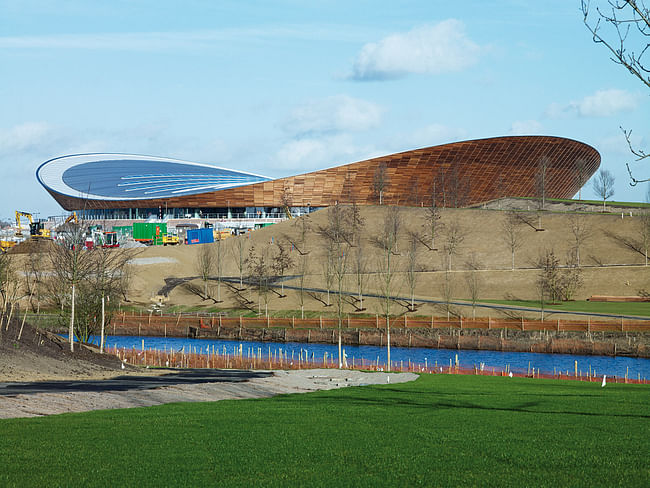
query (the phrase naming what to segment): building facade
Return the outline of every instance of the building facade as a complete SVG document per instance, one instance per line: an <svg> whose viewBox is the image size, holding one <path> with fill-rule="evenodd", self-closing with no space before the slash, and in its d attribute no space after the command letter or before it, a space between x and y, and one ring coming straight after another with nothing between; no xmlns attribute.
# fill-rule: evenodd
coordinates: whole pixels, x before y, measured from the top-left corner
<svg viewBox="0 0 650 488"><path fill-rule="evenodd" d="M429 205L434 198L437 205L447 207L469 206L503 197L528 197L571 198L600 166L600 155L595 149L583 143L565 138L545 136L509 136L453 143L398 153L294 176L275 179L243 171L163 158L117 154L85 154L60 157L45 162L37 170L37 179L64 209L90 212L90 216L103 218L196 217L217 214L281 212L285 206L300 209L327 207L336 203L379 204L410 206Z"/></svg>

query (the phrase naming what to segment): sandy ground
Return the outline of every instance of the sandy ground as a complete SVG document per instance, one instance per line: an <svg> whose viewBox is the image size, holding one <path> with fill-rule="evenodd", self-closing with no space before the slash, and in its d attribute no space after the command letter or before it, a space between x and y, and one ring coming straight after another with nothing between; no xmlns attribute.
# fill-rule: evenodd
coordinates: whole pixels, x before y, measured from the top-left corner
<svg viewBox="0 0 650 488"><path fill-rule="evenodd" d="M175 402L194 402L215 401L228 399L265 398L280 394L299 393L362 385L375 384L398 383L415 380L417 375L410 373L368 373L355 371L329 370L308 370L274 371L274 375L266 378L256 378L242 383L208 383L193 385L182 385L143 390L133 390L95 393L89 392L44 393L10 396L0 396L0 418L34 417L73 412L108 409L143 407Z"/></svg>

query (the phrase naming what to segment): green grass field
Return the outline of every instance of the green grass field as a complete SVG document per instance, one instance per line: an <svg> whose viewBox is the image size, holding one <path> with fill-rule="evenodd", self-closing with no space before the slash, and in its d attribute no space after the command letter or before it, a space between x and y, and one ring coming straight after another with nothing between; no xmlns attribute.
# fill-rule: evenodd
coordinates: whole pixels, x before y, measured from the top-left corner
<svg viewBox="0 0 650 488"><path fill-rule="evenodd" d="M632 315L650 317L650 302L631 302L627 303L579 301L572 301L555 304L545 304L545 310L551 310L572 311L592 313L605 313L619 315ZM482 300L481 303L489 303L536 308L540 308L540 302L533 300Z"/></svg>
<svg viewBox="0 0 650 488"><path fill-rule="evenodd" d="M411 383L353 388L298 395L286 395L264 400L239 400L60 415L45 418L0 420L0 486L326 486L330 487L349 486L649 486L650 472L647 456L650 451L650 388L637 385L609 385L602 389L599 384L499 377L427 375Z"/></svg>

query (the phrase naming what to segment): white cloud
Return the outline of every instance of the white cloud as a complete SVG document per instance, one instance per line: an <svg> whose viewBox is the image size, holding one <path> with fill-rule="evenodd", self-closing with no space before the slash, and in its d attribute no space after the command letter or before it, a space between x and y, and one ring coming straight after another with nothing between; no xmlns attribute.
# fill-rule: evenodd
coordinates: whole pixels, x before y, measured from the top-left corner
<svg viewBox="0 0 650 488"><path fill-rule="evenodd" d="M517 121L513 122L509 133L513 135L532 135L540 133L542 130L542 124L535 120L527 120L523 121Z"/></svg>
<svg viewBox="0 0 650 488"><path fill-rule="evenodd" d="M562 118L570 116L591 117L608 117L621 112L631 111L636 109L640 102L640 97L636 94L631 93L624 90L616 89L597 90L593 95L589 95L578 101L573 101L567 104L554 103L549 106L544 114L551 118Z"/></svg>
<svg viewBox="0 0 650 488"><path fill-rule="evenodd" d="M466 138L466 132L464 129L448 127L441 124L431 124L416 131L408 138L412 146L423 147L447 143L455 142Z"/></svg>
<svg viewBox="0 0 650 488"><path fill-rule="evenodd" d="M410 73L440 73L458 71L473 65L477 60L482 48L467 37L463 23L454 19L449 19L434 25L415 28L408 32L391 35L377 42L364 45L354 63L351 79L362 81L390 79L402 77Z"/></svg>
<svg viewBox="0 0 650 488"><path fill-rule="evenodd" d="M351 137L345 134L336 134L288 141L276 152L274 169L289 174L298 174L359 161L387 153L379 151L373 146L366 146L360 145Z"/></svg>
<svg viewBox="0 0 650 488"><path fill-rule="evenodd" d="M0 130L0 155L4 154L8 154L19 151L28 151L50 142L55 136L53 128L50 125L43 122L27 122L15 126L5 130Z"/></svg>
<svg viewBox="0 0 650 488"><path fill-rule="evenodd" d="M333 133L347 131L361 131L378 126L381 121L383 109L375 103L343 95L337 95L309 102L294 109L291 113L288 120L285 124L285 129L289 132L296 134Z"/></svg>

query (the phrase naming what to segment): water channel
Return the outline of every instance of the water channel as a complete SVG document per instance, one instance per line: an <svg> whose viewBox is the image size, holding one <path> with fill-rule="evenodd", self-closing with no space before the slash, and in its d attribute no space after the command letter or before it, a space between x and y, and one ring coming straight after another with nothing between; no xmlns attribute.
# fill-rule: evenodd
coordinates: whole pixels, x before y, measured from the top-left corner
<svg viewBox="0 0 650 488"><path fill-rule="evenodd" d="M638 379L650 378L650 359L621 357L489 351L415 348L391 347L391 362L395 365L411 362L431 367L438 366L449 366L450 362L468 368L484 366L487 371L494 367L498 370L508 367L513 372L525 373L533 367L543 373L568 372L573 373L576 360L578 364L578 370L583 374L590 370L594 376L612 376L623 377L627 374L630 379ZM148 350L197 352L205 354L212 351L226 352L232 354L241 345L244 352L261 350L265 356L270 350L273 355L280 350L290 358L293 354L297 357L301 350L310 358L322 360L325 355L336 358L338 354L337 345L327 344L287 342L282 343L195 339L170 337L132 336L107 336L105 344L110 347L141 350L144 340L144 349ZM386 347L344 345L348 364L360 364L362 359L367 363L379 361L380 366L388 361ZM91 342L98 344L100 339L93 335Z"/></svg>

